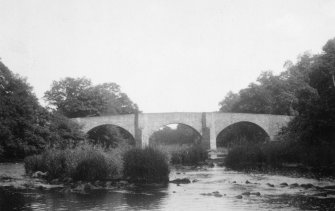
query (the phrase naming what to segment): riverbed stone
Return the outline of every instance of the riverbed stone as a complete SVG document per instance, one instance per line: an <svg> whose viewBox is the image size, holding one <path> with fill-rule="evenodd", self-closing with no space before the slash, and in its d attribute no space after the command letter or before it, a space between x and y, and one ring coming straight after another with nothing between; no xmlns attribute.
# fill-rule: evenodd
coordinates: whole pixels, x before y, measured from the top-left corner
<svg viewBox="0 0 335 211"><path fill-rule="evenodd" d="M266 183L266 185L270 187L274 187L274 185L270 183Z"/></svg>
<svg viewBox="0 0 335 211"><path fill-rule="evenodd" d="M281 183L280 186L285 187L289 185L285 182L283 183Z"/></svg>
<svg viewBox="0 0 335 211"><path fill-rule="evenodd" d="M250 192L244 192L240 195L250 196Z"/></svg>
<svg viewBox="0 0 335 211"><path fill-rule="evenodd" d="M59 184L59 179L54 179L52 180L51 180L50 184Z"/></svg>
<svg viewBox="0 0 335 211"><path fill-rule="evenodd" d="M260 196L261 195L260 192L254 192L250 193L251 195Z"/></svg>
<svg viewBox="0 0 335 211"><path fill-rule="evenodd" d="M171 181L168 182L173 183L174 183L178 185L179 184L187 184L191 183L190 179L186 178L181 178L183 179L179 178Z"/></svg>
<svg viewBox="0 0 335 211"><path fill-rule="evenodd" d="M33 176L31 177L36 178L44 178L49 174L46 172L37 171L31 175Z"/></svg>
<svg viewBox="0 0 335 211"><path fill-rule="evenodd" d="M294 183L290 185L290 188L295 188L299 186L299 184L298 183Z"/></svg>
<svg viewBox="0 0 335 211"><path fill-rule="evenodd" d="M311 184L310 183L306 184L301 184L300 186L306 189L311 189L309 188L315 187Z"/></svg>

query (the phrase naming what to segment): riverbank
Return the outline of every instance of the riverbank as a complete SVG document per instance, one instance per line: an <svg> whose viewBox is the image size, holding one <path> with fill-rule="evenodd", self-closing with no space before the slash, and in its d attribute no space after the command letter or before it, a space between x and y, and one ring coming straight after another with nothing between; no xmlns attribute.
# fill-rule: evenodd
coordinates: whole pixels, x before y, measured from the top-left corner
<svg viewBox="0 0 335 211"><path fill-rule="evenodd" d="M170 168L170 181L187 178L190 182L180 183L170 183L163 185L137 185L121 181L105 186L91 183L85 192L77 191L75 187L45 183L45 180L25 176L24 168L22 163L14 164L6 164L0 164L0 172L4 172L14 179L3 180L0 184L0 210L7 202L2 199L13 202L11 206L19 205L28 209L60 210L65 207L70 207L74 210L109 210L113 209L144 210L165 210L169 209L180 210L202 210L206 209L215 210L267 210L280 209L291 210L304 209L330 210L335 209L335 181L331 179L324 179L300 178L288 176L263 174L259 173L244 173L230 170L224 167L213 166L184 167L178 166ZM74 186L80 185L78 181ZM83 181L81 185L87 186ZM15 188L20 186L23 188Z"/></svg>

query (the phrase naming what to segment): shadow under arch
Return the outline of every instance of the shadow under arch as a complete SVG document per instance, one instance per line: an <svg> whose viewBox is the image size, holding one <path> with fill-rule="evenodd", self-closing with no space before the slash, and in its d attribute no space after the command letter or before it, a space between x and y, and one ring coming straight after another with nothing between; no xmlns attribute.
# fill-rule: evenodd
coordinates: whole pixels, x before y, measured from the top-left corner
<svg viewBox="0 0 335 211"><path fill-rule="evenodd" d="M260 126L254 123L246 121L240 121L242 122L237 122L228 126L222 130L220 132L217 136L216 139L216 145L218 149L223 148L229 149L230 148L237 146L255 144L259 144L267 142L271 139L268 133Z"/></svg>
<svg viewBox="0 0 335 211"><path fill-rule="evenodd" d="M201 142L202 137L201 135L196 129L189 125L182 123L177 123L179 122L175 123L170 123L162 126L157 130L152 133L149 138L149 146L162 145L187 145L200 144Z"/></svg>
<svg viewBox="0 0 335 211"><path fill-rule="evenodd" d="M126 144L135 146L136 142L134 137L130 132L123 128L119 126L111 124L105 124L94 127L87 132L87 135L90 140L93 144L99 144L105 147L110 147L115 148L119 146L121 144Z"/></svg>

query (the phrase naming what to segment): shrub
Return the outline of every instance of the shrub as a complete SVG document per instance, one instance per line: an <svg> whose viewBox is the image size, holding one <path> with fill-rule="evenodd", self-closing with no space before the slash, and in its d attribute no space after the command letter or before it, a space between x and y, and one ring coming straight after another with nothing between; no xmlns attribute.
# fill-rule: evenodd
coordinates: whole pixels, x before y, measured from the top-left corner
<svg viewBox="0 0 335 211"><path fill-rule="evenodd" d="M24 163L25 169L28 174L30 174L37 171L46 171L46 168L44 160L42 155L31 155L33 156L29 156L24 159Z"/></svg>
<svg viewBox="0 0 335 211"><path fill-rule="evenodd" d="M73 175L74 180L83 180L87 181L98 180L102 180L106 179L109 173L109 167L108 162L104 155L98 151L92 150L91 151L91 152L86 154L85 158L80 160L77 165Z"/></svg>
<svg viewBox="0 0 335 211"><path fill-rule="evenodd" d="M151 183L154 182L168 182L169 168L167 158L162 152L157 149L148 147L144 149L135 148L130 150L125 153L123 158L124 166L123 172L125 177L132 181L137 182Z"/></svg>
<svg viewBox="0 0 335 211"><path fill-rule="evenodd" d="M261 164L264 160L264 157L260 147L257 145L251 146L253 145L247 145L245 146L238 146L229 150L229 151L225 159L225 163L227 167L234 168L241 168L246 167L252 165L257 165Z"/></svg>
<svg viewBox="0 0 335 211"><path fill-rule="evenodd" d="M205 148L200 145L194 145L190 147L178 150L171 152L171 157L170 162L173 164L192 165L195 165L199 163L208 159L208 153L205 149Z"/></svg>

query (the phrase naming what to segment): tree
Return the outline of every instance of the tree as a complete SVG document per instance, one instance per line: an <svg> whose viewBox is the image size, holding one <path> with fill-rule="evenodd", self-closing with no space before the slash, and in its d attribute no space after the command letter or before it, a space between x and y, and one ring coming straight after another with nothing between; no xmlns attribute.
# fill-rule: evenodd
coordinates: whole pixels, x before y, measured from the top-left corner
<svg viewBox="0 0 335 211"><path fill-rule="evenodd" d="M83 135L79 131L78 127L68 120L56 114L48 112L47 110L40 106L36 97L32 92L32 88L26 81L26 80L18 75L13 74L4 64L0 62L0 158L10 159L17 158L22 158L28 155L41 152L46 146L53 144L58 145L60 141L65 142L76 142L82 139Z"/></svg>
<svg viewBox="0 0 335 211"><path fill-rule="evenodd" d="M307 80L310 87L302 87L297 94L298 101L296 107L299 113L290 123L287 128L284 129L281 135L290 139L302 142L306 144L311 145L326 143L335 144L334 140L335 138L335 90L333 78L334 78L335 66L335 38L327 42L323 49L323 53L314 56L310 65L306 66L308 74L308 78Z"/></svg>
<svg viewBox="0 0 335 211"><path fill-rule="evenodd" d="M72 78L68 77L59 81L53 81L50 91L45 92L44 98L49 104L51 106L64 115L70 118L92 116L97 116L107 114L127 114L134 113L138 110L137 105L132 102L127 95L120 90L120 86L115 83L105 83L93 86L90 80L85 78Z"/></svg>

